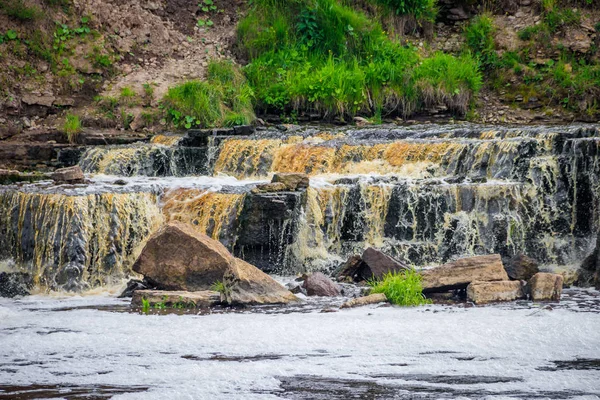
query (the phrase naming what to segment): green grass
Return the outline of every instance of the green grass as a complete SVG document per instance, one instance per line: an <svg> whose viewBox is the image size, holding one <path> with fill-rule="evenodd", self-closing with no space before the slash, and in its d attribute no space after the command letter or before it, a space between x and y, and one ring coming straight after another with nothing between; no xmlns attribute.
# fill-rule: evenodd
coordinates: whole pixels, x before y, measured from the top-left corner
<svg viewBox="0 0 600 400"><path fill-rule="evenodd" d="M144 297L142 297L142 312L147 315L149 313L150 309L150 304L149 300L148 300Z"/></svg>
<svg viewBox="0 0 600 400"><path fill-rule="evenodd" d="M412 269L407 271L390 273L386 274L382 280L376 281L370 281L369 284L372 287L371 294L380 293L384 293L389 301L393 304L404 306L416 306L426 304L431 304L431 301L424 296L421 281L421 275Z"/></svg>
<svg viewBox="0 0 600 400"><path fill-rule="evenodd" d="M189 81L169 89L162 101L161 107L165 110L167 119L176 127L189 129L193 127L200 127L204 128L225 125L239 125L251 123L255 118L253 107L254 94L239 68L229 61L211 61L208 66L206 81Z"/></svg>
<svg viewBox="0 0 600 400"><path fill-rule="evenodd" d="M388 38L379 24L362 13L338 0L256 0L248 14L238 25L238 45L250 61L244 70L256 97L256 108L261 112L284 115L298 115L305 112L318 113L323 117L345 119L358 115L369 117L397 115L407 116L438 101L460 114L465 113L473 96L480 86L481 77L478 63L469 55L458 58L436 54L431 59L420 57L415 48L402 46ZM444 75L451 76L452 82L448 84L442 82ZM458 69L461 73L455 74L452 69Z"/></svg>
<svg viewBox="0 0 600 400"><path fill-rule="evenodd" d="M423 18L429 21L434 21L437 14L437 0L375 0L375 3L379 3L398 15L410 15L416 18Z"/></svg>
<svg viewBox="0 0 600 400"><path fill-rule="evenodd" d="M63 129L70 143L76 143L79 136L82 130L81 122L80 121L79 116L69 113L66 116L65 122L63 126Z"/></svg>
<svg viewBox="0 0 600 400"><path fill-rule="evenodd" d="M226 288L225 287L224 283L221 281L217 281L211 286L211 290L221 293L225 293Z"/></svg>
<svg viewBox="0 0 600 400"><path fill-rule="evenodd" d="M32 21L36 19L42 15L42 11L36 6L27 6L23 0L0 0L0 9L8 16L14 19L24 22Z"/></svg>
<svg viewBox="0 0 600 400"><path fill-rule="evenodd" d="M494 37L495 27L492 18L486 14L475 16L466 27L464 33L466 46L477 58L486 69L492 69L497 67L498 59L496 52Z"/></svg>

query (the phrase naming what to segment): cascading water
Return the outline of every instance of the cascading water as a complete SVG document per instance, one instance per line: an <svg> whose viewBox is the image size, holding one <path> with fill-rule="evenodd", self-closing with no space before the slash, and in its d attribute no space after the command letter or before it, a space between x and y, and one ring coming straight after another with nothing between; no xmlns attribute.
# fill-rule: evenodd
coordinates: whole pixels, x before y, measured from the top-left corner
<svg viewBox="0 0 600 400"><path fill-rule="evenodd" d="M321 130L314 128L301 128L287 132L263 131L247 136L225 136L193 137L157 136L151 143L123 146L92 147L83 154L80 164L94 182L80 191L35 184L0 188L0 258L9 259L17 268L35 275L39 286L68 289L100 285L126 275L138 249L150 232L163 222L174 219L190 223L199 231L222 241L233 253L265 270L291 273L334 268L344 258L369 246L376 246L416 266L435 264L466 255L500 253L504 258L522 252L553 269L575 266L591 251L599 220L599 155L600 131L595 127L496 129L477 127L405 127ZM267 181L275 172L304 172L311 176L311 187L305 192L258 193L251 191L257 181ZM116 179L125 179L127 186L111 185Z"/></svg>

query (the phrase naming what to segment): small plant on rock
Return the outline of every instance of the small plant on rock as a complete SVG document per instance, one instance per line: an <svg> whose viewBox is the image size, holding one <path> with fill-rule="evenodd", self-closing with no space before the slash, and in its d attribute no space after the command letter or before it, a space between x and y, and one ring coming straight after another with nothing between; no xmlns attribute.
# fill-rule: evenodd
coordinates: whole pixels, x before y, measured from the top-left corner
<svg viewBox="0 0 600 400"><path fill-rule="evenodd" d="M393 304L404 306L416 306L426 304L430 304L431 300L427 299L423 294L423 289L421 283L422 279L421 275L411 268L410 270L398 272L391 272L385 275L382 280L373 280L368 283L372 287L371 294L380 293L384 293L390 302Z"/></svg>
<svg viewBox="0 0 600 400"><path fill-rule="evenodd" d="M144 297L142 299L142 311L144 314L148 314L150 309L150 304L149 300Z"/></svg>
<svg viewBox="0 0 600 400"><path fill-rule="evenodd" d="M63 127L64 131L67 136L69 143L76 143L79 136L82 130L81 122L79 116L70 113L66 115L65 123Z"/></svg>

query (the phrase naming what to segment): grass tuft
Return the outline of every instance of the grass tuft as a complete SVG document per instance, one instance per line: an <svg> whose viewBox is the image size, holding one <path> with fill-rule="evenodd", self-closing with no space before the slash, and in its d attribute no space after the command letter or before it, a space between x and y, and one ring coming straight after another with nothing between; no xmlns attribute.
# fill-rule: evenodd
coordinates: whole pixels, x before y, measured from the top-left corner
<svg viewBox="0 0 600 400"><path fill-rule="evenodd" d="M384 293L390 302L393 304L404 306L416 306L426 304L431 304L431 300L427 299L423 294L423 290L421 282L422 276L412 269L406 271L390 273L386 274L382 280L376 281L370 281L368 285L372 286L371 294L380 293Z"/></svg>
<svg viewBox="0 0 600 400"><path fill-rule="evenodd" d="M69 143L76 143L81 132L82 128L79 116L70 113L66 115L65 122L63 128L67 136Z"/></svg>

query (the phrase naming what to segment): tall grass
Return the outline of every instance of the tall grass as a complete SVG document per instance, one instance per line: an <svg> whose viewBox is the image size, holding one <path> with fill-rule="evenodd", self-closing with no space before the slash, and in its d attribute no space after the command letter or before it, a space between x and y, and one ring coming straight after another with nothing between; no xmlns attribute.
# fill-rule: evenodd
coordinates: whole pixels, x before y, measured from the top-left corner
<svg viewBox="0 0 600 400"><path fill-rule="evenodd" d="M237 66L228 61L211 61L207 68L207 81L189 81L169 89L162 101L162 106L166 113L167 119L177 128L208 127L227 125L231 126L251 123L255 118L253 107L254 92L247 83L246 79Z"/></svg>
<svg viewBox="0 0 600 400"><path fill-rule="evenodd" d="M382 280L376 281L370 281L368 285L372 286L371 294L380 293L384 293L389 301L393 304L404 306L416 306L426 304L430 304L431 300L427 299L423 294L423 290L421 282L421 275L412 269L399 272L391 272L385 275Z"/></svg>
<svg viewBox="0 0 600 400"><path fill-rule="evenodd" d="M82 130L82 126L78 115L73 114L69 113L66 116L64 126L63 124L63 129L66 135L69 143L76 143Z"/></svg>

